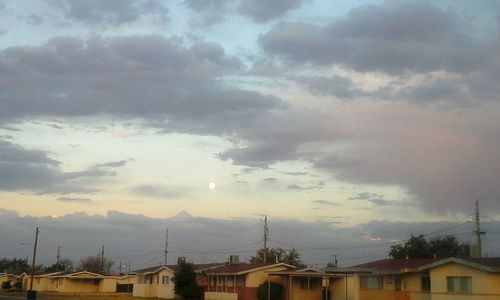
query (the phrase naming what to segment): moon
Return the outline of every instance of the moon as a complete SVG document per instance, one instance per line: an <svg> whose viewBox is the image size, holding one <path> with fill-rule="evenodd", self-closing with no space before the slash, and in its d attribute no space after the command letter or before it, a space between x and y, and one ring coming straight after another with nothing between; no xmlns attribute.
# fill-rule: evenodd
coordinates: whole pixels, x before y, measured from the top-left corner
<svg viewBox="0 0 500 300"><path fill-rule="evenodd" d="M208 185L209 189L213 190L214 189L216 188L216 184L214 182L210 182Z"/></svg>

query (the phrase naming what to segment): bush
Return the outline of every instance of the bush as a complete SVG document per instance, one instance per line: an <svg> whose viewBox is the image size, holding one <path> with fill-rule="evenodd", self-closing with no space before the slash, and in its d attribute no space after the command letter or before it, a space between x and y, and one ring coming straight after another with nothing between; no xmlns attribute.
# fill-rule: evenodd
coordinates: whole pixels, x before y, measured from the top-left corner
<svg viewBox="0 0 500 300"><path fill-rule="evenodd" d="M258 287L257 294L259 300L279 300L282 299L284 289L282 285L278 283L271 282L269 288L269 283L265 282ZM270 298L268 299L268 293L269 291ZM267 290L270 289L270 291Z"/></svg>
<svg viewBox="0 0 500 300"><path fill-rule="evenodd" d="M22 290L22 285L23 285L21 281L17 281L16 283L15 281L13 288L14 286L14 289L18 290Z"/></svg>
<svg viewBox="0 0 500 300"><path fill-rule="evenodd" d="M2 289L6 290L11 289L12 285L11 286L11 281L5 281L7 282L3 282L1 286Z"/></svg>

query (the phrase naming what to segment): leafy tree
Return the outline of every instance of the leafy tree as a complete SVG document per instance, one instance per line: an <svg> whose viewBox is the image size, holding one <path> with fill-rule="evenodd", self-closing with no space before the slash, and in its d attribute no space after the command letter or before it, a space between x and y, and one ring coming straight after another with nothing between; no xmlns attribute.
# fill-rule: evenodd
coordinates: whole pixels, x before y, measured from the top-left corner
<svg viewBox="0 0 500 300"><path fill-rule="evenodd" d="M272 282L268 283L269 282L265 282L260 285L259 286L257 290L257 296L259 300L279 300L283 298L283 294L284 288L282 284ZM269 299L268 297L269 294Z"/></svg>
<svg viewBox="0 0 500 300"><path fill-rule="evenodd" d="M77 269L79 271L86 271L96 273L100 273L104 272L109 273L114 263L115 262L107 258L104 258L102 262L101 260L101 256L97 255L99 256L90 256L80 260L80 262Z"/></svg>
<svg viewBox="0 0 500 300"><path fill-rule="evenodd" d="M279 248L267 248L267 263L283 262L301 268L306 266L301 262L300 258L300 254L295 248L291 248L291 249L287 251L285 249L277 247ZM256 256L251 257L250 260L251 263L263 263L264 259L264 253L266 253L265 249L263 247L257 251Z"/></svg>
<svg viewBox="0 0 500 300"><path fill-rule="evenodd" d="M424 236L422 235L415 236L411 235L410 239L403 244L392 245L390 248L389 256L394 259L417 258L444 258L454 256L459 257L464 256L463 245L459 244L455 237L451 236L447 236L430 240L426 240Z"/></svg>
<svg viewBox="0 0 500 300"><path fill-rule="evenodd" d="M197 275L196 275L193 264L181 262L178 269L175 273L173 279L175 285L174 289L176 294L180 295L183 299L196 300L202 298L202 288L196 284L196 279Z"/></svg>

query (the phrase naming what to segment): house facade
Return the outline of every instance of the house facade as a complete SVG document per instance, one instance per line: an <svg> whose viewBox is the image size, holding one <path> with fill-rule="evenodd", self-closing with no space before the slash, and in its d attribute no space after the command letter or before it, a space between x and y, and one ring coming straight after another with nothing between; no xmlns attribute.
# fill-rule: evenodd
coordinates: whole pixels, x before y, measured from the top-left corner
<svg viewBox="0 0 500 300"><path fill-rule="evenodd" d="M257 300L257 287L266 281L281 283L281 278L268 276L269 272L285 271L295 269L295 267L283 263L265 264L253 264L243 263L241 264L234 264L214 269L207 272L208 286L206 287L205 300Z"/></svg>
<svg viewBox="0 0 500 300"><path fill-rule="evenodd" d="M107 276L85 271L82 272L70 273L59 272L35 275L33 279L33 290L41 292L81 293L111 293L116 292L117 276ZM23 278L23 289L27 290L30 288L31 280L31 276L25 275Z"/></svg>
<svg viewBox="0 0 500 300"><path fill-rule="evenodd" d="M158 266L139 270L136 271L137 281L133 287L133 296L136 297L150 298L171 299L175 299L174 284L172 281L174 274L174 270L173 270L167 266Z"/></svg>
<svg viewBox="0 0 500 300"><path fill-rule="evenodd" d="M500 300L500 258L485 258L471 259L448 258L439 260L425 259L386 259L355 266L341 270L335 272L351 273L353 288L348 299L353 300L491 300ZM332 269L327 272L335 271Z"/></svg>
<svg viewBox="0 0 500 300"><path fill-rule="evenodd" d="M352 276L347 274L328 273L310 268L307 269L272 272L267 273L271 278L278 277L284 288L284 300L326 300L340 300L353 299L349 292L353 288L352 283Z"/></svg>

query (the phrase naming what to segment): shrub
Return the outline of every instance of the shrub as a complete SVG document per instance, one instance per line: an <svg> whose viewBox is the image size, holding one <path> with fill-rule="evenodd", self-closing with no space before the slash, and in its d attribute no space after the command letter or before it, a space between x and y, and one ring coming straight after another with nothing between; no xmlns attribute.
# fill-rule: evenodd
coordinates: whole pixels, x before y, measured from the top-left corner
<svg viewBox="0 0 500 300"><path fill-rule="evenodd" d="M1 286L1 288L6 290L11 289L12 285L11 286L11 281L5 281L7 282L3 282Z"/></svg>

